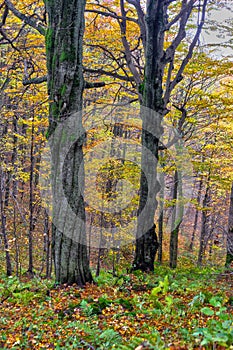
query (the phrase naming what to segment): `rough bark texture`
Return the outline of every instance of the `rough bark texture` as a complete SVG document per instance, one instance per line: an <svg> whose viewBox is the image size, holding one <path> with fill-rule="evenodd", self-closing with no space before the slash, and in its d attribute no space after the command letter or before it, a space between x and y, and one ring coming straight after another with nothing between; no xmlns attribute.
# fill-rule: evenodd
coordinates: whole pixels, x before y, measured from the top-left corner
<svg viewBox="0 0 233 350"><path fill-rule="evenodd" d="M65 120L82 109L82 99L84 84L82 68L82 47L84 28L84 16L85 0L47 0L46 5L49 20L49 24L46 36L47 62L48 78L48 89L50 100L50 104L49 129L48 136L51 136L59 123ZM83 223L72 228L68 235L63 232L53 224L52 229L52 245L55 269L56 281L59 283L76 283L81 286L93 280L90 271L86 243L84 198L80 192L80 186L84 186L84 177L79 179L80 172L84 175L83 162L83 152L82 148L84 136L75 143L67 156L64 166L63 179L63 185L65 194L68 202L77 217L81 219ZM53 194L56 194L57 183L56 172L59 166L59 151L62 147L62 137L67 135L61 135L60 145L57 143L55 149L52 150L53 182ZM56 206L54 215L60 215L66 217L62 205L58 208ZM84 135L84 131L82 125L82 121L78 120L79 133Z"/></svg>
<svg viewBox="0 0 233 350"><path fill-rule="evenodd" d="M6 266L6 270L7 276L11 276L12 274L12 268L10 255L9 251L9 247L7 234L6 225L6 217L4 209L4 205L3 190L5 184L4 183L4 174L2 169L0 166L0 201L1 221L1 228L5 252Z"/></svg>
<svg viewBox="0 0 233 350"><path fill-rule="evenodd" d="M159 210L158 229L158 241L159 245L158 250L158 262L161 263L162 263L163 255L163 241L164 215L164 190L165 182L164 173L163 170L160 174L160 181L161 187L159 203ZM162 165L163 167L163 164Z"/></svg>
<svg viewBox="0 0 233 350"><path fill-rule="evenodd" d="M198 257L198 262L197 260L198 265L202 265L203 260L205 251L205 243L207 235L208 229L208 220L209 214L208 210L210 199L210 190L209 179L210 175L209 173L208 177L205 194L204 196L203 203L202 220L200 238L199 248Z"/></svg>
<svg viewBox="0 0 233 350"><path fill-rule="evenodd" d="M230 265L233 261L233 182L232 185L230 199L230 206L229 211L228 226L227 245L226 263L226 267L230 266Z"/></svg>
<svg viewBox="0 0 233 350"><path fill-rule="evenodd" d="M195 210L194 222L192 235L190 244L189 249L191 251L193 251L194 242L197 229L198 224L198 220L199 212L198 207ZM199 182L198 188L197 199L197 206L201 206L200 205L201 197L203 182L203 178L201 178Z"/></svg>
<svg viewBox="0 0 233 350"><path fill-rule="evenodd" d="M159 140L162 133L161 126L162 117L167 113L167 105L169 101L171 93L181 80L185 68L192 56L194 48L198 41L205 19L205 13L208 0L201 2L196 0L182 1L180 13L172 20L168 22L168 6L174 1L160 0L147 0L147 9L145 19L146 34L145 69L144 82L140 84L139 88L140 102L142 97L142 106L148 108L148 112L142 111L142 157L141 166L143 170L141 174L139 212L136 239L136 251L132 269L153 270L155 255L157 248L155 237L155 233L151 229L154 224L154 218L157 207L156 196L159 190L159 184L157 180L157 166L152 161L148 161L146 150L149 150L156 160L158 160ZM186 29L189 18L197 2L199 6L199 13L197 29L192 41L189 46L188 52L180 64L178 71L173 78L174 62L175 54L178 47L186 35ZM169 31L174 24L178 24L179 29L170 46L165 51L164 44L164 35L165 31ZM163 94L163 88L164 68L168 65L165 88ZM131 0L127 2L133 4L136 8L140 5L135 6L136 1ZM155 245L153 249L150 248L151 243ZM139 21L142 31L141 21Z"/></svg>
<svg viewBox="0 0 233 350"><path fill-rule="evenodd" d="M170 240L170 259L169 263L171 268L176 268L177 266L178 252L178 239L180 226L182 222L183 218L183 211L184 209L182 201L182 175L180 171L175 169L174 180L173 196L172 198L174 202L172 216ZM179 200L180 198L181 202L179 204Z"/></svg>
<svg viewBox="0 0 233 350"><path fill-rule="evenodd" d="M135 258L133 264L133 269L140 269L146 271L153 271L155 256L158 246L154 223L154 218L157 205L156 196L160 188L157 178L157 168L154 163L149 161L146 150L150 150L151 154L158 160L158 151L159 139L162 132L161 125L162 117L164 110L163 94L162 85L164 65L162 61L163 57L163 50L166 7L165 1L158 1L152 0L147 2L147 12L145 20L146 24L147 36L146 51L145 56L146 62L144 83L143 90L143 101L142 105L146 107L146 110L142 110L142 166L143 172L141 176L140 187L140 192L139 215L143 212L145 214L138 217L136 248ZM145 210L145 205L148 208ZM144 228L149 226L149 229Z"/></svg>

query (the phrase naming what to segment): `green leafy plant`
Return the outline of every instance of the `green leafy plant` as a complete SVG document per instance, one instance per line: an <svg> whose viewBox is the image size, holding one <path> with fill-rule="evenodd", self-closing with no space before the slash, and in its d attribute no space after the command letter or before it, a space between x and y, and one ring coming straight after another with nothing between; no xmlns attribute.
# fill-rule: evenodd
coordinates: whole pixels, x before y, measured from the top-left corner
<svg viewBox="0 0 233 350"><path fill-rule="evenodd" d="M135 337L131 338L130 343L126 345L122 345L117 349L126 350L133 350L137 347L141 345L143 347L147 349L159 350L163 350L168 349L165 344L163 340L162 340L158 331L156 330L152 330L151 334L142 334L142 336L140 337Z"/></svg>
<svg viewBox="0 0 233 350"><path fill-rule="evenodd" d="M169 288L169 282L168 275L165 276L163 281L159 281L159 285L158 286L153 288L151 292L150 296L153 300L153 298L157 298L157 295L161 293L162 294L166 294L168 292Z"/></svg>

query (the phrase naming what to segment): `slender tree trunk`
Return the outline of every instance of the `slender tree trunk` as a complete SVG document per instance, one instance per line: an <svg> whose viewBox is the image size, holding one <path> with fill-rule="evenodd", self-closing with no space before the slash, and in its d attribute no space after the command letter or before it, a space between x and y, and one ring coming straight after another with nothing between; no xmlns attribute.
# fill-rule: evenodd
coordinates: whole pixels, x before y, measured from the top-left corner
<svg viewBox="0 0 233 350"><path fill-rule="evenodd" d="M163 170L160 175L160 182L161 188L160 192L159 205L159 209L158 228L158 238L159 242L158 253L158 262L161 263L162 263L163 248L163 233L164 215L164 189L165 183L164 174ZM161 157L163 156L161 153Z"/></svg>
<svg viewBox="0 0 233 350"><path fill-rule="evenodd" d="M5 181L4 180L4 174L2 169L0 166L0 199L1 219L1 228L3 239L5 252L6 264L6 270L7 276L11 276L12 274L12 268L10 255L9 251L9 247L7 234L6 227L6 217L4 209L4 199L3 197Z"/></svg>
<svg viewBox="0 0 233 350"><path fill-rule="evenodd" d="M202 220L200 238L199 249L198 256L198 260L197 262L199 266L203 264L202 263L204 255L205 241L207 235L208 213L207 208L209 203L210 195L209 177L208 177L205 194L204 197L203 201Z"/></svg>
<svg viewBox="0 0 233 350"><path fill-rule="evenodd" d="M190 252L193 251L193 247L196 234L198 221L199 211L199 210L197 207L195 211L194 221L193 230L190 244L189 249ZM197 196L197 206L201 205L200 204L201 199L201 195L203 183L203 178L200 179L199 184Z"/></svg>
<svg viewBox="0 0 233 350"><path fill-rule="evenodd" d="M17 231L17 214L15 203L16 197L17 199L18 187L18 180L16 180L16 175L18 171L17 161L18 153L18 144L17 146L18 141L18 137L16 136L18 131L18 126L17 117L15 116L13 120L13 129L15 134L13 138L13 145L12 160L11 158L13 169L14 169L14 173L12 177L13 179L12 187L13 207L13 231L15 250L16 271L16 275L19 276L21 271L20 264L20 250L19 239Z"/></svg>
<svg viewBox="0 0 233 350"><path fill-rule="evenodd" d="M33 241L34 221L34 216L33 218L34 212L34 202L33 204L34 198L34 188L33 184L34 174L34 116L33 118L31 131L31 135L30 156L30 169L29 190L29 222L28 243L28 259L29 257L28 266L28 273L33 276Z"/></svg>
<svg viewBox="0 0 233 350"><path fill-rule="evenodd" d="M228 219L228 225L227 244L227 248L226 261L225 265L226 267L230 266L233 260L233 182L232 184L230 198L229 216Z"/></svg>
<svg viewBox="0 0 233 350"><path fill-rule="evenodd" d="M46 253L46 278L50 278L51 276L50 272L51 268L50 266L52 263L51 259L50 258L50 251L51 243L50 238L49 221L49 217L47 212L45 209L44 226L45 243Z"/></svg>
<svg viewBox="0 0 233 350"><path fill-rule="evenodd" d="M46 278L50 278L50 262L51 264L50 257L50 244L49 225L49 218L48 213L46 209L44 209L44 238L42 262L41 271L40 269L40 274L42 274L45 266L46 272Z"/></svg>
<svg viewBox="0 0 233 350"><path fill-rule="evenodd" d="M174 178L174 182L173 197L174 205L172 215L171 229L170 242L170 267L172 268L176 268L177 266L178 250L178 245L179 229L183 219L183 214L182 193L182 188L181 173L179 170L175 170Z"/></svg>
<svg viewBox="0 0 233 350"><path fill-rule="evenodd" d="M48 89L50 101L50 105L49 128L48 135L51 136L59 123L65 120L82 109L82 101L84 82L82 68L82 47L84 28L84 16L85 0L52 0L46 2L47 11L49 20L46 38L47 67L48 71ZM63 231L53 223L52 228L52 244L56 281L59 283L77 284L82 286L87 282L92 282L92 278L89 266L89 260L87 252L86 236L84 199L82 193L84 182L83 151L82 147L85 140L85 133L82 124L81 118L77 116L77 121L78 133L82 136L73 145L70 150L63 168L63 177L64 191L69 204L80 223L74 223L70 229L65 229L66 222L65 222ZM62 150L63 140L68 136L63 133L57 143L52 145L53 189L53 193L56 202L56 192L58 184L57 173L59 165L60 150ZM63 208L61 203L60 207L54 206L54 217L61 215L66 220L66 208Z"/></svg>

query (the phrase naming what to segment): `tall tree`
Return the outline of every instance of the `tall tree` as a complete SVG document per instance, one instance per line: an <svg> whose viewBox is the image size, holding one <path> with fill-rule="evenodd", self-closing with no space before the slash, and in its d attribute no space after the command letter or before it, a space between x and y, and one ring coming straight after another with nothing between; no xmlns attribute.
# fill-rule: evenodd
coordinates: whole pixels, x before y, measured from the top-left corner
<svg viewBox="0 0 233 350"><path fill-rule="evenodd" d="M158 161L159 140L162 133L161 124L163 118L167 111L167 107L171 93L176 86L182 79L182 75L185 68L192 56L194 48L197 43L204 23L206 7L208 0L199 1L191 0L190 1L184 0L181 3L181 8L178 14L168 23L169 7L175 1L160 0L148 0L145 19L146 35L145 66L145 70L142 97L142 103L148 110L142 113L143 128L142 137L142 167L143 171L141 175L139 213L144 209L147 204L147 209L144 215L138 218L136 246L136 252L133 264L133 269L140 269L146 271L153 271L156 251L158 246L157 239L154 227L154 218L157 207L157 203L156 196L159 191L159 184L157 180L157 166L147 160L146 150L150 150L154 156ZM178 66L178 70L174 73L174 64L177 48L185 37L188 23L188 21L198 3L198 20L197 29L186 55ZM178 25L178 30L169 47L165 51L165 32L170 30L174 24ZM134 4L136 8L139 6L139 1L130 1L129 2ZM153 196L148 195L148 188L152 189ZM166 82L165 91L163 91L163 87L164 79ZM151 228L145 230L145 225ZM151 111L155 112L152 116ZM165 70L167 65L167 73Z"/></svg>
<svg viewBox="0 0 233 350"><path fill-rule="evenodd" d="M230 196L230 205L229 212L228 225L227 244L227 248L226 263L226 267L227 267L232 263L233 259L233 184L232 184Z"/></svg>
<svg viewBox="0 0 233 350"><path fill-rule="evenodd" d="M83 45L85 0L53 0L46 2L46 8L48 15L48 26L46 38L47 69L48 71L48 90L50 102L49 123L49 135L52 135L59 123L65 120L82 109L82 99L84 86L84 82L82 65ZM84 199L80 191L80 186L83 186L84 179L79 178L79 171L83 172L83 153L82 146L84 139L76 142L71 149L69 156L70 161L65 164L64 174L65 192L69 203L77 216L82 219L82 224L78 225L67 235L54 225L52 228L52 243L56 278L57 282L70 284L75 283L81 286L87 282L91 282L92 278L89 266L89 260L85 243L85 214ZM56 167L59 157L58 151L62 145L62 137L59 144L56 144L56 150L52 149L52 162L55 167L53 174L53 192L56 196ZM77 117L80 133L83 134L82 119ZM55 207L54 210L65 210L61 207Z"/></svg>

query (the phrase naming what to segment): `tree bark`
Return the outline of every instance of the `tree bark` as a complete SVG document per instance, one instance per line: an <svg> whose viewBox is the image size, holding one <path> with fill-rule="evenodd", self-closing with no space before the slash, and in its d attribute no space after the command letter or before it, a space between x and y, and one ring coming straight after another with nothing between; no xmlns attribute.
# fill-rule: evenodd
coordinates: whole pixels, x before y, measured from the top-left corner
<svg viewBox="0 0 233 350"><path fill-rule="evenodd" d="M82 48L84 28L84 16L85 0L47 0L46 5L49 20L46 38L47 67L48 73L48 89L50 102L49 125L48 136L52 135L58 124L65 120L82 109L82 99L84 86L84 82L82 68ZM85 140L82 121L78 119L78 131L84 136L74 143L71 149L64 165L63 174L63 184L66 197L75 214L83 223L75 226L68 235L59 228L59 230L53 222L52 229L52 246L56 279L57 283L77 284L81 286L88 282L92 282L92 278L89 266L89 260L87 252L85 224L85 213L84 200L80 190L80 185L83 189L84 184L83 153L82 145ZM59 160L59 150L62 149L62 137L67 135L61 135L61 141L57 142L54 150L52 145L52 162L53 172L52 177L53 195L56 196L57 182L56 173ZM54 216L59 215L64 216L64 221L66 214L62 206L54 208Z"/></svg>
<svg viewBox="0 0 233 350"><path fill-rule="evenodd" d="M141 167L142 169L140 183L140 198L138 216L136 239L136 250L133 265L133 269L140 269L144 271L153 271L155 257L158 247L157 237L155 231L154 218L157 207L157 203L156 196L160 188L157 178L157 167L159 139L162 133L161 123L164 111L163 92L162 86L164 65L162 62L164 37L166 14L166 8L165 1L150 0L147 5L147 11L145 19L147 34L147 39L145 57L146 62L143 89L143 100L142 105L147 108L142 109L142 144ZM148 149L154 157L155 162L148 160Z"/></svg>
<svg viewBox="0 0 233 350"><path fill-rule="evenodd" d="M29 257L28 266L28 272L32 277L33 273L33 241L34 221L34 191L34 187L33 183L34 177L34 160L35 162L34 155L34 131L35 133L34 124L34 114L33 116L31 132L31 136L30 155L30 169L29 190L29 221L28 242L28 259Z"/></svg>
<svg viewBox="0 0 233 350"><path fill-rule="evenodd" d="M5 183L4 178L4 173L1 167L0 168L0 199L1 219L1 228L3 239L5 252L6 264L6 270L7 276L11 276L12 274L12 268L11 259L9 251L9 246L6 228L6 217L4 207L4 200L3 196Z"/></svg>
<svg viewBox="0 0 233 350"><path fill-rule="evenodd" d="M178 47L186 35L186 30L187 24L197 0L183 1L180 12L172 21L168 22L168 6L173 1L159 0L148 0L145 20L146 32L145 71L143 83L136 81L134 72L131 70L137 85L139 84L139 100L143 102L140 104L148 110L142 109L142 153L141 168L142 168L140 184L140 196L136 237L136 247L135 256L132 269L140 269L146 271L153 271L155 255L158 248L157 238L154 228L154 218L157 207L157 203L156 196L159 191L159 184L157 180L157 165L159 145L159 140L162 133L161 124L162 118L167 112L167 105L169 101L171 93L178 83L183 79L182 75L185 68L192 56L194 48L197 43L204 23L206 7L208 0L199 3L199 13L197 29L192 41L189 46L188 52L180 64L177 73L173 76L175 56ZM170 46L165 51L164 44L164 33L178 23L179 29ZM148 150L152 153L156 162L148 161ZM167 74L164 74L164 69L167 64L168 66ZM166 79L165 88L163 94L163 83ZM135 2L129 1L135 6ZM124 18L124 11L122 15ZM132 59L130 63L132 66ZM126 51L126 45L124 47Z"/></svg>
<svg viewBox="0 0 233 350"><path fill-rule="evenodd" d="M203 259L205 250L205 242L207 234L208 224L208 207L210 200L210 187L209 183L210 173L208 176L207 182L206 189L203 201L202 218L201 230L200 237L199 249L198 256L198 260L197 262L200 267L202 264Z"/></svg>
<svg viewBox="0 0 233 350"><path fill-rule="evenodd" d="M189 247L189 251L192 252L193 250L194 242L197 229L198 223L198 221L199 211L198 206L195 210L194 222L193 227L193 233L192 231L191 241ZM197 206L201 205L200 204L201 198L202 187L203 183L203 179L202 177L199 181L197 197Z"/></svg>
<svg viewBox="0 0 233 350"><path fill-rule="evenodd" d="M163 235L164 217L164 189L165 183L164 174L163 169L160 175L160 180L161 188L159 202L159 209L158 228L158 241L159 245L158 250L158 261L161 265L163 257ZM163 168L163 163L162 166Z"/></svg>
<svg viewBox="0 0 233 350"><path fill-rule="evenodd" d="M233 260L233 182L232 184L230 198L230 205L229 212L228 225L227 244L227 248L226 261L225 266L228 267L229 267Z"/></svg>
<svg viewBox="0 0 233 350"><path fill-rule="evenodd" d="M172 215L171 229L170 240L170 267L172 268L176 268L177 266L178 250L178 241L179 229L183 219L183 204L181 203L177 203L179 199L182 201L182 182L181 180L182 176L180 171L179 170L175 170L174 178L173 199L174 203Z"/></svg>

